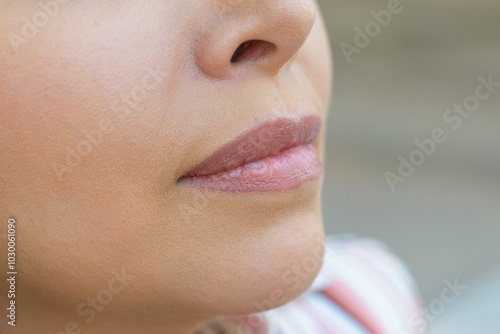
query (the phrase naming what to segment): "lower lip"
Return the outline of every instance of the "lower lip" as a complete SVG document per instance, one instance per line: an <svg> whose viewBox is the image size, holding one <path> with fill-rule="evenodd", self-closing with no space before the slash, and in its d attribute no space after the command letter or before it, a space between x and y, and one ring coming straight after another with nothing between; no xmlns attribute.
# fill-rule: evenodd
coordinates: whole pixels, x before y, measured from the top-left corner
<svg viewBox="0 0 500 334"><path fill-rule="evenodd" d="M203 176L191 176L180 179L180 183L186 183L191 186L203 189L227 192L249 193L250 192L279 192L292 190L308 182L313 181L319 178L322 172L322 166L315 149L311 144L307 144L282 151L273 156L240 166L230 170L216 174Z"/></svg>

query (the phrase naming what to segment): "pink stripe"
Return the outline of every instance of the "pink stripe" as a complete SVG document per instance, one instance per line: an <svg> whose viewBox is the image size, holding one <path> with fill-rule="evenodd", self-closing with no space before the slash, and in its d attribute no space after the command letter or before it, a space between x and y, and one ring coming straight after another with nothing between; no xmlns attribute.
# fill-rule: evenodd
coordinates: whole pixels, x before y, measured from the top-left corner
<svg viewBox="0 0 500 334"><path fill-rule="evenodd" d="M364 303L363 299L359 297L355 291L341 281L337 280L327 287L322 290L322 293L335 302L349 313L355 318L368 330L373 334L388 334L383 331L383 327L372 313L369 307Z"/></svg>

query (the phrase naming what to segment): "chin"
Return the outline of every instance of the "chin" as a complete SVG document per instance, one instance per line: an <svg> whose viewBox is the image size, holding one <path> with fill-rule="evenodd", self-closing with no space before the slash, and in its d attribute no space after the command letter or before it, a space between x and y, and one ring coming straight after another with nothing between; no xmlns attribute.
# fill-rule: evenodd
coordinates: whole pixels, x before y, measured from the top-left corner
<svg viewBox="0 0 500 334"><path fill-rule="evenodd" d="M293 300L309 289L321 268L324 254L324 236L321 215L318 208L314 210L290 212L265 221L267 227L240 244L235 244L221 251L225 260L215 263L199 274L203 276L204 284L198 288L199 295L203 296L202 300L197 300L196 304L203 307L200 312L208 315L217 316L243 315L266 311L279 307Z"/></svg>

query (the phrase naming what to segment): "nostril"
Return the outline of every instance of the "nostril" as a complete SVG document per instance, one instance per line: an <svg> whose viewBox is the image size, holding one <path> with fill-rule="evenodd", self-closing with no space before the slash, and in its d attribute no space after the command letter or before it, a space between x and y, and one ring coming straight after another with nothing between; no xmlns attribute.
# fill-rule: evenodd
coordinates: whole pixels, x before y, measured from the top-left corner
<svg viewBox="0 0 500 334"><path fill-rule="evenodd" d="M268 53L273 51L276 47L274 44L266 41L258 40L248 40L238 46L231 58L231 63L236 63L244 61L254 61L259 59L264 56Z"/></svg>

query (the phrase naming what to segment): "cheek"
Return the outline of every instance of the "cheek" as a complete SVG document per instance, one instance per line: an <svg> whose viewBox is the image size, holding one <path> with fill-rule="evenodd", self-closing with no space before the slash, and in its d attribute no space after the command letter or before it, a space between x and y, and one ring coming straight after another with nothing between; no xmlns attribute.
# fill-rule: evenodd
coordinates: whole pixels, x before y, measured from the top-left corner
<svg viewBox="0 0 500 334"><path fill-rule="evenodd" d="M151 166L158 163L153 153L161 144L168 149L164 153L173 157L178 155L171 135L165 135L166 141L159 143L158 136L169 131L183 131L179 115L169 114L167 106L174 97L171 92L179 82L177 73L183 58L174 41L182 40L182 29L171 29L176 20L166 18L168 25L157 27L149 9L138 11L138 15L127 15L125 10L117 19L113 16L105 20L83 8L79 14L71 7L65 7L63 12L53 19L48 27L14 56L8 58L2 67L2 77L8 85L3 86L0 92L1 101L8 101L2 105L2 140L9 143L1 159L9 161L11 173L20 178L28 178L53 184L54 191L71 191L74 187L82 191L91 185L85 183L90 178L106 182L112 165L115 180L119 175L125 178L135 176L137 180L154 179ZM97 5L89 8L101 7L99 12L106 13L112 9L106 5ZM165 169L176 169L171 159L161 166ZM160 128L167 115L170 126Z"/></svg>
<svg viewBox="0 0 500 334"><path fill-rule="evenodd" d="M123 266L123 260L130 256L130 246L139 244L139 227L147 214L148 202L141 190L143 185L154 177L148 168L148 150L144 147L152 143L147 137L142 142L138 133L148 133L143 124L132 120L127 126L118 127L117 119L106 110L98 109L80 96L70 96L60 85L61 76L53 72L50 77L39 76L50 88L45 89L43 84L34 81L12 89L21 93L7 97L6 101L18 100L15 107L2 114L2 150L0 154L1 171L6 183L1 185L9 190L0 200L0 212L15 216L21 221L19 248L23 250L24 274L30 280L27 285L35 297L39 293L54 292L51 298L71 295L77 298L85 298L89 291L106 283L98 279L89 279L88 273L100 272L104 275L117 266ZM114 120L114 130L104 133L97 123L107 117ZM31 94L22 95L23 89L29 90Z"/></svg>
<svg viewBox="0 0 500 334"><path fill-rule="evenodd" d="M140 33L124 42L123 38L114 40L113 35L79 31L58 35L55 27L53 31L46 31L30 44L19 56L10 58L1 66L0 105L0 186L8 191L0 199L0 213L16 216L23 225L19 248L23 249L26 286L50 299L48 291L64 300L70 296L76 300L87 297L91 291L106 284L106 273L143 262L148 266L150 259L133 248L148 249L148 239L144 237L144 226L153 220L149 213L158 210L151 189L156 189L160 174L175 174L177 167L176 162L182 153L177 136L162 133L163 141L158 143L159 129L166 116L168 100L173 98L169 92L176 83L179 58L174 52L165 56L165 48L176 49L166 41L161 41L161 33L147 35L154 40L145 40ZM170 126L162 127L165 132L172 131L186 132L177 116L169 115ZM162 50L147 47L147 43L166 43ZM131 43L143 52L130 55L132 47ZM102 273L102 277L89 279L89 273ZM164 207L165 212L173 209L171 204ZM155 64L166 64L158 69ZM162 154L156 154L161 146ZM83 27L89 29L88 21ZM169 84L158 85L158 81Z"/></svg>

